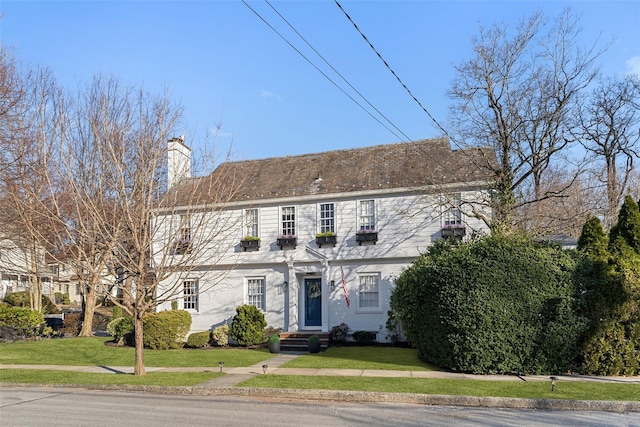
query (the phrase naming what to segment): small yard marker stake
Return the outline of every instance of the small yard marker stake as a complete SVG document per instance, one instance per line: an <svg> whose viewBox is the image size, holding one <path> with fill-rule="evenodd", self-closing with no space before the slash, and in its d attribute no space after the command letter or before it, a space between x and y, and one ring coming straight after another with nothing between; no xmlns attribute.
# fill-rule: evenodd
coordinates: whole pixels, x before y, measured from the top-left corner
<svg viewBox="0 0 640 427"><path fill-rule="evenodd" d="M550 378L552 382L551 389L552 393L553 392L555 388L556 382L558 378L554 376L551 376Z"/></svg>
<svg viewBox="0 0 640 427"><path fill-rule="evenodd" d="M223 371L224 363L223 361L219 361L219 365L220 373L224 372Z"/></svg>

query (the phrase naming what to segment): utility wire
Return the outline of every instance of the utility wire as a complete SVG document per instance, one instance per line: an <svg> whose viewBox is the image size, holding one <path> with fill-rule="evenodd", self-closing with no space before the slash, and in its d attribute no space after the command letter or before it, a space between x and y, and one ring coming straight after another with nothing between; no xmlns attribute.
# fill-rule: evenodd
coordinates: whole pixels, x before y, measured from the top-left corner
<svg viewBox="0 0 640 427"><path fill-rule="evenodd" d="M409 137L399 128L385 115L380 111L357 89L334 67L330 64L328 60L313 47L306 39L303 35L299 33L289 21L267 0L265 1L286 24L315 52L325 63L328 66L356 93L372 108L394 128L409 141L412 139Z"/></svg>
<svg viewBox="0 0 640 427"><path fill-rule="evenodd" d="M349 94L325 73L308 58L277 30L264 18L244 0L241 2L248 8L261 20L284 41L311 65L324 77L328 80L346 96L357 105L371 117L375 120L397 138L400 140L403 139L378 118L376 117Z"/></svg>
<svg viewBox="0 0 640 427"><path fill-rule="evenodd" d="M343 13L352 24L356 30L363 38L370 47L375 53L385 66L392 74L411 97L420 107L428 116L435 124L439 130L443 132L448 138L449 136L448 132L440 124L428 111L405 84L390 66L387 62L377 50L356 24L338 1L339 0L334 0L336 4Z"/></svg>

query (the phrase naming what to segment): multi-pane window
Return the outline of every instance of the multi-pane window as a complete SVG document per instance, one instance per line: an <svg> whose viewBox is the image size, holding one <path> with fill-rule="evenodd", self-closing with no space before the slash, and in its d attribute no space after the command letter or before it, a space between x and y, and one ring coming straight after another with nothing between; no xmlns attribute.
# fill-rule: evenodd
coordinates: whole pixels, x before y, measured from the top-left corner
<svg viewBox="0 0 640 427"><path fill-rule="evenodd" d="M451 197L450 201L451 205L443 214L444 225L449 226L460 225L462 222L462 215L460 210L461 202L461 194L456 194Z"/></svg>
<svg viewBox="0 0 640 427"><path fill-rule="evenodd" d="M327 232L335 233L335 211L333 203L329 203L325 204L320 204L320 233L329 233Z"/></svg>
<svg viewBox="0 0 640 427"><path fill-rule="evenodd" d="M190 216L188 215L181 215L180 218L180 239L184 241L190 241L191 239L191 225Z"/></svg>
<svg viewBox="0 0 640 427"><path fill-rule="evenodd" d="M295 219L295 207L290 206L288 207L281 207L281 234L285 236L296 236Z"/></svg>
<svg viewBox="0 0 640 427"><path fill-rule="evenodd" d="M181 255L186 254L191 252L192 244L191 237L191 224L190 217L188 214L180 215L180 220L179 233L178 237L174 243L173 253Z"/></svg>
<svg viewBox="0 0 640 427"><path fill-rule="evenodd" d="M359 276L359 303L358 307L362 309L372 309L379 308L379 289L378 274L365 274Z"/></svg>
<svg viewBox="0 0 640 427"><path fill-rule="evenodd" d="M244 220L245 236L255 237L259 237L258 222L258 209L246 209L245 211Z"/></svg>
<svg viewBox="0 0 640 427"><path fill-rule="evenodd" d="M264 300L264 290L265 278L247 278L247 304L255 306L259 309L264 311L265 307Z"/></svg>
<svg viewBox="0 0 640 427"><path fill-rule="evenodd" d="M360 202L360 217L359 230L363 231L367 231L376 230L375 221L375 206L373 200L364 200Z"/></svg>
<svg viewBox="0 0 640 427"><path fill-rule="evenodd" d="M191 280L185 280L183 283L183 308L186 310L198 310L198 286L197 281Z"/></svg>

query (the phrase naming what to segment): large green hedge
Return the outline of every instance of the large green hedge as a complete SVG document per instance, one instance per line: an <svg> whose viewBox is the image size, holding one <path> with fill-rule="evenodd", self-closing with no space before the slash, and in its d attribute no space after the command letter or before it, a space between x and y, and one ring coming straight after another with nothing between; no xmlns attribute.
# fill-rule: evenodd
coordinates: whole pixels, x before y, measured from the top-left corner
<svg viewBox="0 0 640 427"><path fill-rule="evenodd" d="M436 243L429 252L401 274L391 298L392 309L400 320L407 338L417 346L419 356L423 361L456 371L487 374L492 373L525 373L534 374L563 372L571 367L571 363L579 353L579 342L586 325L586 320L578 314L580 290L574 275L578 259L577 254L549 246L537 244L524 237L511 236L488 236L469 243L451 245L446 242Z"/></svg>

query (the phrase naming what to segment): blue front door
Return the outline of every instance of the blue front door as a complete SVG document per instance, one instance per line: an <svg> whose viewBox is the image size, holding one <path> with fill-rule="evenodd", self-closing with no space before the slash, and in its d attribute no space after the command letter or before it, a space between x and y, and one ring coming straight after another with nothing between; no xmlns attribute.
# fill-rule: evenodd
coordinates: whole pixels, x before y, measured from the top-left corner
<svg viewBox="0 0 640 427"><path fill-rule="evenodd" d="M305 326L321 326L321 283L321 279L317 278L307 278L304 283L305 297Z"/></svg>

